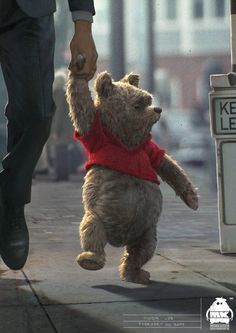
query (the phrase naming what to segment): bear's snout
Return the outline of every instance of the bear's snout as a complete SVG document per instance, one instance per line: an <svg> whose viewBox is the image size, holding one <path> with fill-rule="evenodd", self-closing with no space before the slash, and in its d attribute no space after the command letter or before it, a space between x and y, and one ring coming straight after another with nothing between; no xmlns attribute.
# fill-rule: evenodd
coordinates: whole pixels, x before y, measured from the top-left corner
<svg viewBox="0 0 236 333"><path fill-rule="evenodd" d="M158 107L154 107L154 112L159 113L157 114L161 114L162 110L162 109Z"/></svg>

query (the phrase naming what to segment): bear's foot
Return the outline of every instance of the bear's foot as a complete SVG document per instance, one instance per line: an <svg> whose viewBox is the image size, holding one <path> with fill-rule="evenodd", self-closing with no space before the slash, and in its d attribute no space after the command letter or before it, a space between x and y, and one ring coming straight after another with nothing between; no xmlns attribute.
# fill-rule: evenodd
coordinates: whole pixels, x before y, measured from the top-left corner
<svg viewBox="0 0 236 333"><path fill-rule="evenodd" d="M136 269L135 271L131 271L127 272L128 271L122 271L122 268L120 271L120 276L121 280L124 280L128 282L131 282L139 284L149 284L150 280L150 274L149 272L142 269Z"/></svg>
<svg viewBox="0 0 236 333"><path fill-rule="evenodd" d="M81 267L88 270L98 270L103 268L105 264L105 255L103 254L99 254L94 252L86 251L88 252L83 252L79 255L77 256L76 260Z"/></svg>

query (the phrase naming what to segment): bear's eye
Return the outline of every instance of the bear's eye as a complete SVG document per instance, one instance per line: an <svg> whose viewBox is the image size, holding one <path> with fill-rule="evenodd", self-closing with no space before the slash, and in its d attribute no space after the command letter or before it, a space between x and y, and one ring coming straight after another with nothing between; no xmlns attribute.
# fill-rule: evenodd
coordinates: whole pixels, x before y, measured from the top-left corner
<svg viewBox="0 0 236 333"><path fill-rule="evenodd" d="M138 105L134 105L134 109L136 110L140 110L141 106L137 104Z"/></svg>
<svg viewBox="0 0 236 333"><path fill-rule="evenodd" d="M150 105L152 104L152 97L150 95L147 100L149 106Z"/></svg>

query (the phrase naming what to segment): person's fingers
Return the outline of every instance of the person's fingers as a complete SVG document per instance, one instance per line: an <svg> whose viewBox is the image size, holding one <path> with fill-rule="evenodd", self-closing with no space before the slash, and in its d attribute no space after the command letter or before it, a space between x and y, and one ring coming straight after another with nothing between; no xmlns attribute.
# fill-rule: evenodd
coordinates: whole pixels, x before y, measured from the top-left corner
<svg viewBox="0 0 236 333"><path fill-rule="evenodd" d="M89 81L93 78L97 70L97 67L95 67L88 76L87 79Z"/></svg>
<svg viewBox="0 0 236 333"><path fill-rule="evenodd" d="M96 51L95 53L95 63L97 63L98 57L98 53Z"/></svg>
<svg viewBox="0 0 236 333"><path fill-rule="evenodd" d="M68 70L75 71L81 71L83 69L86 62L86 58L85 55L81 54L79 54L76 58L72 58L71 62L70 63L68 68L70 69Z"/></svg>
<svg viewBox="0 0 236 333"><path fill-rule="evenodd" d="M95 73L93 73L85 79L87 80L88 81L89 81L93 78Z"/></svg>
<svg viewBox="0 0 236 333"><path fill-rule="evenodd" d="M88 50L88 52L82 53L82 52L78 54L77 53L74 47L71 47L72 58L68 68L72 72L78 77L80 78L84 78L89 81L94 75L96 71L97 67L96 67L98 56L96 49Z"/></svg>
<svg viewBox="0 0 236 333"><path fill-rule="evenodd" d="M90 81L93 77L97 70L97 66L95 65L91 70L86 73L78 73L78 77L79 76L81 77L82 75L85 79L86 78L87 81Z"/></svg>
<svg viewBox="0 0 236 333"><path fill-rule="evenodd" d="M87 65L85 62L85 66L80 70L78 68L76 65L76 64L69 66L69 69L78 76L82 77L87 77L89 78L92 74L92 78L95 73L97 69L96 63L91 65L87 63Z"/></svg>

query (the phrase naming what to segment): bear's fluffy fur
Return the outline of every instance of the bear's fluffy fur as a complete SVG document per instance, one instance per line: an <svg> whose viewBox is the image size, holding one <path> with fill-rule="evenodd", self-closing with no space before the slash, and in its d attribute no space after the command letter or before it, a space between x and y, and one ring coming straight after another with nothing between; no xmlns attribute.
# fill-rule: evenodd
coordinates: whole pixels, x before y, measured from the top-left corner
<svg viewBox="0 0 236 333"><path fill-rule="evenodd" d="M104 248L107 243L117 247L125 246L125 250L119 266L120 276L122 280L145 284L149 282L150 274L141 268L153 256L156 246L157 238L156 227L162 208L162 196L159 186L155 183L97 165L90 168L85 177L85 182L83 186L83 200L85 213L80 226L80 239L83 252L76 258L81 267L91 270L101 269L105 263L105 253ZM67 99L70 109L70 117L77 132L82 135L89 131L96 112L99 112L102 125L107 128L120 139L123 144L129 148L133 148L146 138L155 122L159 121L160 115L153 110L152 97L148 92L138 88L139 76L132 73L115 83L109 73L103 72L98 75L95 82L96 97L93 102L87 82L74 76L70 72L67 89ZM160 166L156 171L163 181L167 182L187 205L193 209L198 209L198 199L197 192L187 175L171 157L165 154Z"/></svg>

